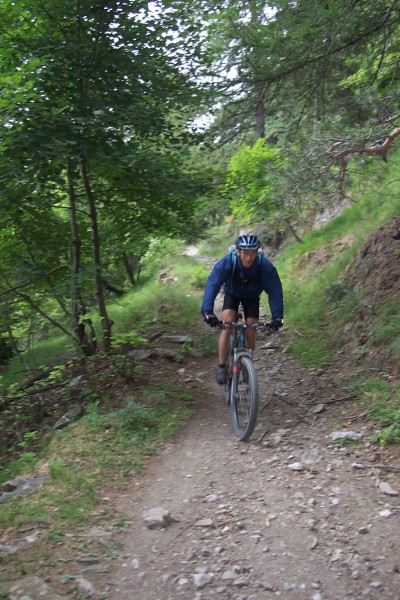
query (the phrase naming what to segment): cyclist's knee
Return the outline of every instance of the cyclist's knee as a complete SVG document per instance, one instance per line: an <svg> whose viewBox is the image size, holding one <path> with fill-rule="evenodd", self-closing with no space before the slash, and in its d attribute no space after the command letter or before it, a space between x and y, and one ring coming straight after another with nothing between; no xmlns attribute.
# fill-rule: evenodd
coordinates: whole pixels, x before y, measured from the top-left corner
<svg viewBox="0 0 400 600"><path fill-rule="evenodd" d="M258 319L254 317L247 317L245 321L246 325L252 325L258 323Z"/></svg>

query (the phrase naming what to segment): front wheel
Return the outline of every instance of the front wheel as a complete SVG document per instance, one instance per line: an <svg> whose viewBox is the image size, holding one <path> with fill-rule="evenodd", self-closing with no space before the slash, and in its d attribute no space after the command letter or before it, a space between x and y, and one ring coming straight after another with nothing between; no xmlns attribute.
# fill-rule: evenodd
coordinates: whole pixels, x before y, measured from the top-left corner
<svg viewBox="0 0 400 600"><path fill-rule="evenodd" d="M246 356L239 357L237 365L238 371L233 378L231 387L230 400L230 407L233 429L238 438L242 441L246 441L252 433L256 424L258 409L258 384L257 377L254 365L250 358Z"/></svg>
<svg viewBox="0 0 400 600"><path fill-rule="evenodd" d="M230 350L228 358L228 363L227 367L226 380L224 387L224 395L225 401L229 406L230 401L231 389L233 370L233 350L235 343L234 336L233 338L233 334L230 339Z"/></svg>

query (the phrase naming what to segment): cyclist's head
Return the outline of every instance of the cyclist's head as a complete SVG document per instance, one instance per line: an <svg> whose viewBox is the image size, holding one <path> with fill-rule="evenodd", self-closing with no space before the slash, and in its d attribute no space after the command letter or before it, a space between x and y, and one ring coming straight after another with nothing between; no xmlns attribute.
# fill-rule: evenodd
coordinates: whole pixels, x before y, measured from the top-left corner
<svg viewBox="0 0 400 600"><path fill-rule="evenodd" d="M236 249L240 251L241 250L258 250L261 244L257 236L252 234L246 234L238 237L236 241Z"/></svg>

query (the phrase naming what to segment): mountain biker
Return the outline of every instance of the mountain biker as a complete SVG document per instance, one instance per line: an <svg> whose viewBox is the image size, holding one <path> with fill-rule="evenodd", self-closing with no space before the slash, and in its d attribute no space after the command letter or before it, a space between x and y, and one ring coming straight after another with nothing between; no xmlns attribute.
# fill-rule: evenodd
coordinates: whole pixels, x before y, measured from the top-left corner
<svg viewBox="0 0 400 600"><path fill-rule="evenodd" d="M221 286L224 285L224 297L222 313L222 318L228 326L221 330L218 347L218 365L216 375L217 383L223 385L226 380L226 361L229 351L229 343L232 327L228 324L236 319L238 308L242 304L246 324L253 324L258 322L259 316L260 296L263 291L267 294L272 317L270 322L271 329L278 330L283 324L283 294L281 282L277 271L273 264L263 255L259 256L260 242L257 236L252 234L245 234L238 237L235 244L235 251L226 255L215 264L207 280L201 307L201 313L205 322L212 327L217 327L218 319L214 312L214 303ZM255 349L256 328L247 328L246 333L246 345L251 351Z"/></svg>

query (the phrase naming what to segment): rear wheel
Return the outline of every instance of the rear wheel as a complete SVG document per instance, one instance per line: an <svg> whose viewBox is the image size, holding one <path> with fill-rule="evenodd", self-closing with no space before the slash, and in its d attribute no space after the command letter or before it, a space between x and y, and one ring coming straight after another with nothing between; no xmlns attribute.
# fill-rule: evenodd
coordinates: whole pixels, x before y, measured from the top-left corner
<svg viewBox="0 0 400 600"><path fill-rule="evenodd" d="M233 429L238 438L242 441L246 441L252 433L256 424L258 409L258 385L256 373L254 365L250 358L246 356L241 356L238 362L238 373L233 379L231 387L230 400L230 407Z"/></svg>

